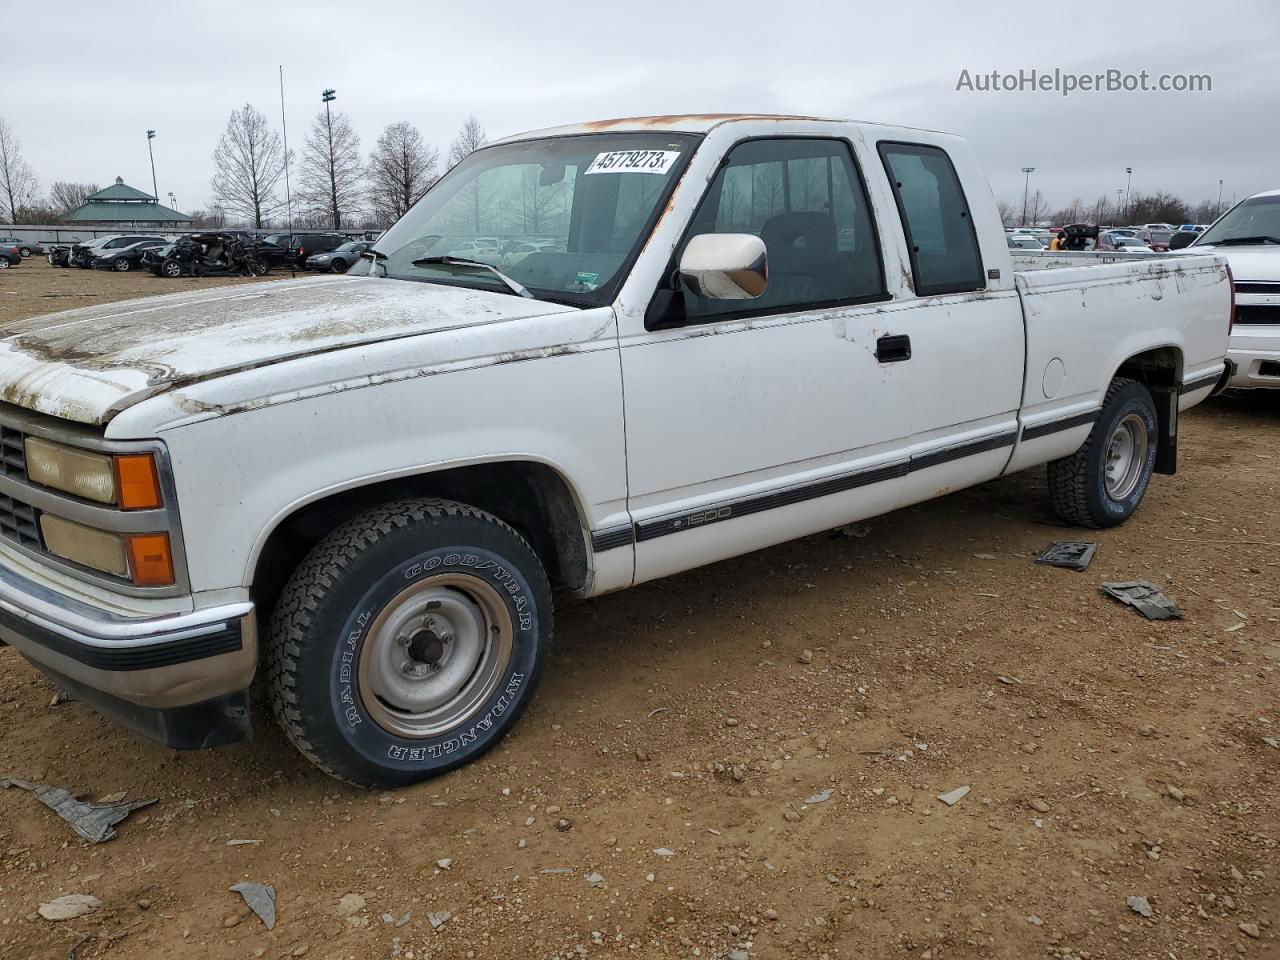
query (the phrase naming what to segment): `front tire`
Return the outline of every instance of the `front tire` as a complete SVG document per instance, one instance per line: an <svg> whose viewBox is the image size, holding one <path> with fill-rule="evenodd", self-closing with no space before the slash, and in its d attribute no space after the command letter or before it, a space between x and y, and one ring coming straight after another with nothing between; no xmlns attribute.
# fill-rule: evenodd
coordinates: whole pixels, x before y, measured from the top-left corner
<svg viewBox="0 0 1280 960"><path fill-rule="evenodd" d="M172 257L162 262L159 273L168 278L177 278L182 276L183 270L181 263Z"/></svg>
<svg viewBox="0 0 1280 960"><path fill-rule="evenodd" d="M458 502L413 498L376 507L338 528L313 549L287 582L273 616L267 655L272 708L289 738L303 754L328 774L364 786L391 787L414 783L468 763L499 742L532 698L552 631L551 593L543 567L521 535L492 515Z"/></svg>
<svg viewBox="0 0 1280 960"><path fill-rule="evenodd" d="M1096 529L1118 525L1128 519L1141 503L1154 472L1159 436L1156 409L1151 394L1144 385L1130 379L1115 378L1107 391L1101 413L1084 445L1074 454L1048 463L1048 480L1052 504L1059 517L1070 524Z"/></svg>
<svg viewBox="0 0 1280 960"><path fill-rule="evenodd" d="M113 261L112 267L117 272L128 272L131 268L131 262L125 258L118 258Z"/></svg>
<svg viewBox="0 0 1280 960"><path fill-rule="evenodd" d="M24 247L19 250L20 256L25 259L31 257L32 251L28 248Z"/></svg>

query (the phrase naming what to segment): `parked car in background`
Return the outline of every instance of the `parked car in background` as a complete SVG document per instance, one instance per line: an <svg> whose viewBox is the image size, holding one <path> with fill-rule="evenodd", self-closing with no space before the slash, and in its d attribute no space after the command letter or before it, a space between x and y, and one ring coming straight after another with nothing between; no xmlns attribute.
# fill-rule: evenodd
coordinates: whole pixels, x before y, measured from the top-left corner
<svg viewBox="0 0 1280 960"><path fill-rule="evenodd" d="M1168 251L1171 240L1175 231L1170 227L1160 227L1156 228L1144 227L1135 236L1153 251L1160 252Z"/></svg>
<svg viewBox="0 0 1280 960"><path fill-rule="evenodd" d="M46 252L40 243L33 241L29 241L14 237L6 237L0 236L0 245L12 245L17 249L21 257L27 258L33 255L42 255Z"/></svg>
<svg viewBox="0 0 1280 960"><path fill-rule="evenodd" d="M266 236L263 240L285 251L285 256L279 265L283 267L292 267L296 269L305 269L306 259L315 254L333 251L348 242L350 238L340 234L312 232L296 232L292 234L274 234Z"/></svg>
<svg viewBox="0 0 1280 960"><path fill-rule="evenodd" d="M4 244L0 244L0 269L6 269L10 267L20 265L23 259L20 251L16 246Z"/></svg>
<svg viewBox="0 0 1280 960"><path fill-rule="evenodd" d="M1100 234L1096 243L1094 249L1101 252L1143 252L1150 253L1154 252L1149 246L1138 237L1125 235L1120 231L1109 231Z"/></svg>
<svg viewBox="0 0 1280 960"><path fill-rule="evenodd" d="M1006 238L1008 247L1012 249L1019 249L1042 250L1046 249L1045 245L1038 237L1028 234L1010 235Z"/></svg>
<svg viewBox="0 0 1280 960"><path fill-rule="evenodd" d="M140 267L145 251L166 245L166 240L156 238L140 241L126 246L101 250L91 259L90 266L96 269L108 269L120 272L127 272Z"/></svg>
<svg viewBox="0 0 1280 960"><path fill-rule="evenodd" d="M105 252L124 248L145 240L153 240L165 242L165 238L156 234L122 234L112 235L73 245L68 260L69 265L87 269L91 267L93 259Z"/></svg>
<svg viewBox="0 0 1280 960"><path fill-rule="evenodd" d="M288 738L326 773L364 785L403 786L466 764L499 742L528 705L542 673L572 665L550 656L553 591L590 598L911 505L1025 469L1046 466L1047 500L1064 522L1097 529L1122 523L1138 509L1156 474L1176 471L1179 413L1205 400L1223 379L1231 294L1225 262L1215 255L1057 267L1062 257L1008 249L988 184L969 144L938 131L800 118L714 115L633 119L540 131L486 145L453 167L345 277L201 290L8 322L0 349L0 420L6 444L26 442L25 471L3 477L17 534L0 538L4 567L2 637L76 698L173 747L216 747L249 734L255 674ZM571 229L564 249L534 252L505 270L423 250L480 206L518 224L499 200L532 169L557 190ZM724 223L742 186L791 167L825 171L833 190L757 196L749 215ZM1165 503L1161 521L1170 532L1191 522ZM841 249L838 225L853 226L853 246Z"/></svg>
<svg viewBox="0 0 1280 960"><path fill-rule="evenodd" d="M316 253L308 257L303 265L305 269L325 272L344 273L358 260L363 252L373 246L373 241L350 241L329 252Z"/></svg>
<svg viewBox="0 0 1280 960"><path fill-rule="evenodd" d="M531 254L553 250L557 245L556 241L543 240L539 241L531 241L514 244L502 254L501 260L503 265L507 267L515 266Z"/></svg>
<svg viewBox="0 0 1280 960"><path fill-rule="evenodd" d="M1280 389L1280 188L1248 197L1228 211L1181 252L1186 254L1213 253L1226 257L1233 275L1236 308L1229 341L1228 357L1235 362L1236 370L1229 383L1230 387Z"/></svg>

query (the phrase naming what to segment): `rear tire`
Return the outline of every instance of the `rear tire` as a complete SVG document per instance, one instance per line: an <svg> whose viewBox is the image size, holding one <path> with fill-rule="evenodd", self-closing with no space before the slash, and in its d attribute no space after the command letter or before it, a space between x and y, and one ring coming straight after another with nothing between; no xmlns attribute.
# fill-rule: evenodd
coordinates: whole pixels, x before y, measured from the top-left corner
<svg viewBox="0 0 1280 960"><path fill-rule="evenodd" d="M551 593L543 568L530 546L516 531L488 513L453 501L413 498L376 507L344 524L316 546L289 579L274 611L268 648L269 687L274 713L293 744L316 765L334 777L365 786L394 787L427 779L471 761L497 743L532 699L552 631Z"/></svg>
<svg viewBox="0 0 1280 960"><path fill-rule="evenodd" d="M25 259L30 257L32 255L32 251L28 248L24 247L19 250L20 256Z"/></svg>
<svg viewBox="0 0 1280 960"><path fill-rule="evenodd" d="M1141 503L1153 474L1159 438L1156 409L1150 393L1141 383L1125 378L1115 378L1107 391L1100 416L1083 446L1073 454L1048 463L1048 482L1051 501L1056 514L1069 524L1095 529L1118 525L1128 519Z"/></svg>
<svg viewBox="0 0 1280 960"><path fill-rule="evenodd" d="M113 261L112 268L118 272L128 272L131 268L131 263L128 259L121 257Z"/></svg>
<svg viewBox="0 0 1280 960"><path fill-rule="evenodd" d="M162 275L169 278L177 278L182 276L183 270L181 263L177 259L169 258L162 262L158 275Z"/></svg>

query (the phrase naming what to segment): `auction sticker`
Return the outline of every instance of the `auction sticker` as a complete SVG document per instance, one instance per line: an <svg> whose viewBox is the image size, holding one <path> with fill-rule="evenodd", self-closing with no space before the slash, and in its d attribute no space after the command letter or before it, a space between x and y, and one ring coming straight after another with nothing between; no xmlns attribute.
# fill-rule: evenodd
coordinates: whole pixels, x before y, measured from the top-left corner
<svg viewBox="0 0 1280 960"><path fill-rule="evenodd" d="M611 173L642 173L664 175L669 171L679 155L679 151L665 150L627 150L603 152L597 155L585 171L584 175Z"/></svg>

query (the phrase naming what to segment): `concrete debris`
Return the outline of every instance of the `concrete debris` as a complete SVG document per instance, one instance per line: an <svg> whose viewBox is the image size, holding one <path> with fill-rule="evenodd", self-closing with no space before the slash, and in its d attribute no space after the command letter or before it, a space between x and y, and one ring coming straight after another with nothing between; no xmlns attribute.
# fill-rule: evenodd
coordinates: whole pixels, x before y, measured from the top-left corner
<svg viewBox="0 0 1280 960"><path fill-rule="evenodd" d="M358 894L354 893L348 893L340 898L337 903L336 912L339 917L350 917L355 915L365 908L366 904L365 898Z"/></svg>
<svg viewBox="0 0 1280 960"><path fill-rule="evenodd" d="M585 877L585 881L587 884L597 888L603 888L605 885L604 877L598 872L592 872Z"/></svg>
<svg viewBox="0 0 1280 960"><path fill-rule="evenodd" d="M1146 897L1140 896L1130 896L1126 898L1126 903L1132 911L1146 918L1153 917L1153 910Z"/></svg>
<svg viewBox="0 0 1280 960"><path fill-rule="evenodd" d="M249 882L240 882L228 888L233 892L239 893L248 907L259 917L268 930L274 929L276 921L276 892L273 886L269 885Z"/></svg>
<svg viewBox="0 0 1280 960"><path fill-rule="evenodd" d="M41 917L52 922L58 922L78 918L95 912L101 905L101 901L94 896L81 894L72 894L59 897L51 901L39 905L38 912Z"/></svg>
<svg viewBox="0 0 1280 960"><path fill-rule="evenodd" d="M157 797L133 802L91 803L78 800L74 794L63 788L6 777L0 777L0 787L24 789L30 792L72 826L76 833L89 842L95 844L111 840L117 836L114 825L124 820L133 812L157 802Z"/></svg>
<svg viewBox="0 0 1280 960"><path fill-rule="evenodd" d="M451 913L447 911L439 912L428 912L427 918L433 929L438 931L451 917Z"/></svg>
<svg viewBox="0 0 1280 960"><path fill-rule="evenodd" d="M833 794L833 788L826 788L806 798L804 803L809 804L816 804L826 802Z"/></svg>
<svg viewBox="0 0 1280 960"><path fill-rule="evenodd" d="M966 796L972 788L968 785L964 785L942 794L936 798L949 806L953 806Z"/></svg>
<svg viewBox="0 0 1280 960"><path fill-rule="evenodd" d="M675 856L675 852L668 848L661 847L653 849L652 853L662 857L671 857Z"/></svg>

